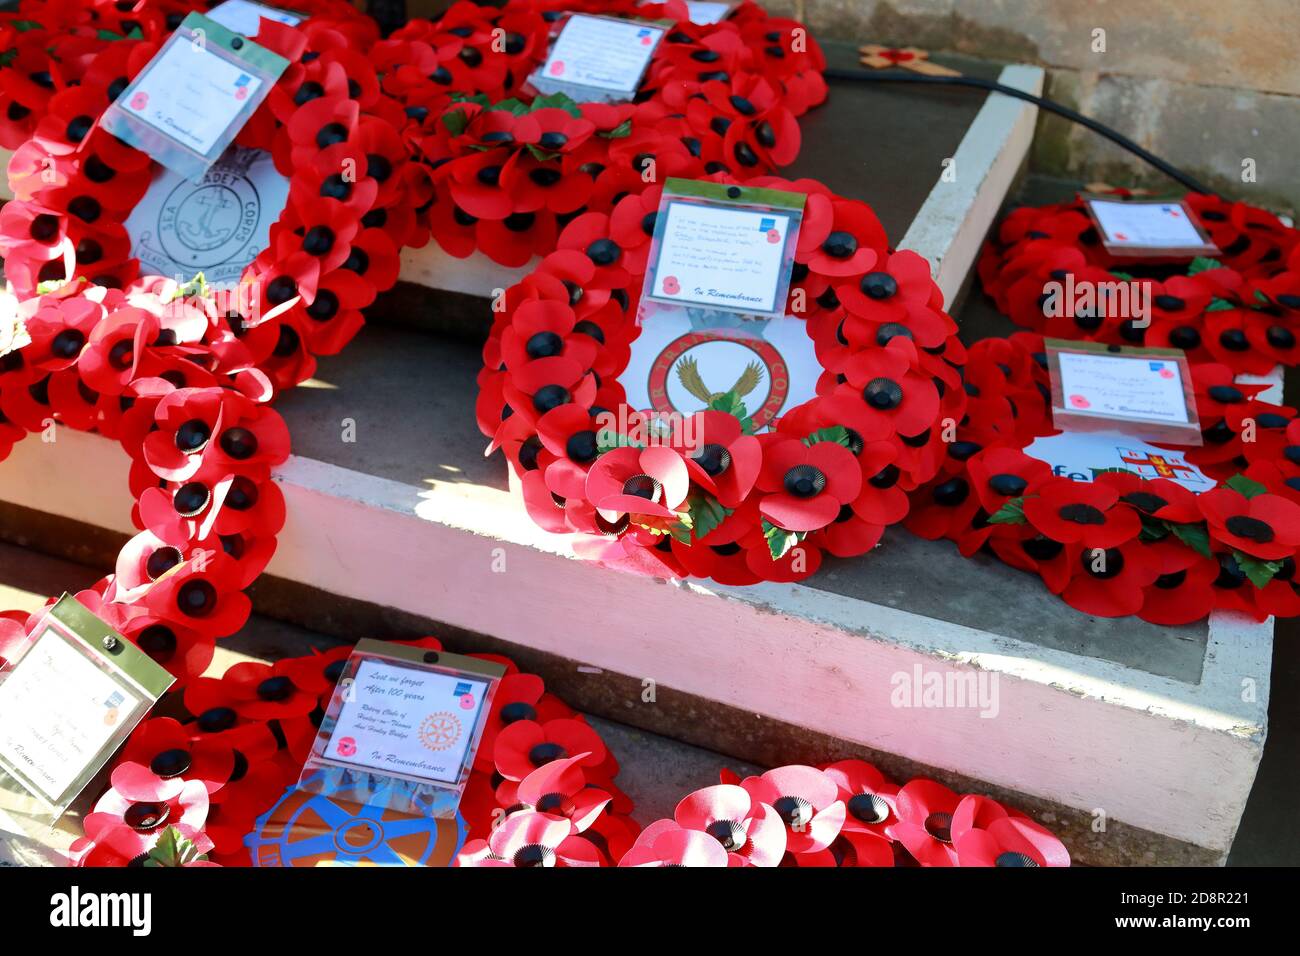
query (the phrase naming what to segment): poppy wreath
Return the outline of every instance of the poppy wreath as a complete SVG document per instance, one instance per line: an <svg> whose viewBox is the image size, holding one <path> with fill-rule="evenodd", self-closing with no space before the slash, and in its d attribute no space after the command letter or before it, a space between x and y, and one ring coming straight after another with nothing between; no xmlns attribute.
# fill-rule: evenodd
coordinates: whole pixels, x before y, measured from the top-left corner
<svg viewBox="0 0 1300 956"><path fill-rule="evenodd" d="M558 231L583 212L609 213L618 198L669 176L753 178L793 162L801 146L797 117L826 99L822 52L796 21L768 17L756 4L745 2L724 22L706 26L691 24L683 3L642 5L628 0L620 4L511 2L501 9L458 2L436 21L413 21L371 50L386 92L402 103L410 121L406 133L433 194L418 210L422 244L430 235L447 254L463 259L478 250L500 264L516 268L553 249ZM524 81L545 60L551 30L566 11L668 18L678 21L656 49L634 105L577 104L562 94L522 101Z"/></svg>
<svg viewBox="0 0 1300 956"><path fill-rule="evenodd" d="M960 795L934 781L917 777L900 788L869 762L850 758L818 767L786 765L745 779L724 768L718 784L695 791L679 801L672 816L646 825L618 865L633 867L697 866L706 867L1065 867L1071 865L1068 851L1054 835L1025 815L984 795ZM457 865L483 865L483 847L466 845Z"/></svg>
<svg viewBox="0 0 1300 956"><path fill-rule="evenodd" d="M803 321L823 369L815 398L785 413L770 431L758 435L748 409L731 392L718 397L667 436L648 437L654 425L648 412L628 408L618 377L628 365L643 277L661 191L658 186L621 197L610 214L585 212L562 229L555 250L526 278L506 291L486 345L476 412L480 429L507 456L532 519L547 531L574 535L574 549L584 557L658 576L700 576L731 584L799 580L817 571L825 552L842 558L866 553L878 543L885 527L904 519L909 493L935 476L944 456L939 424L962 417L966 401L958 370L965 354L923 257L890 250L881 224L865 203L838 197L817 182L758 177L749 184L807 193L787 308ZM615 433L601 422L609 413L628 430Z"/></svg>
<svg viewBox="0 0 1300 956"><path fill-rule="evenodd" d="M984 247L978 265L981 282L1000 310L1018 325L1054 337L1119 344L1183 349L1191 362L1221 363L1236 373L1266 374L1277 365L1294 366L1300 358L1300 234L1263 209L1193 192L1184 197L1189 209L1222 253L1215 259L1182 260L1112 256L1105 250L1081 199L1057 205L1016 209L1003 220L994 239ZM1064 284L1068 281L1078 288L1097 283L1128 283L1131 288L1109 298L1057 299L1058 308L1050 308L1049 283ZM1139 295L1151 303L1149 327L1134 322L1125 304ZM1120 199L1133 195L1125 190L1115 190Z"/></svg>
<svg viewBox="0 0 1300 956"><path fill-rule="evenodd" d="M1060 433L1052 427L1049 380L1041 335L1020 332L1009 338L979 341L970 348L963 384L969 403L952 442L947 445L938 475L913 493L906 528L925 538L954 540L965 557L988 551L1013 567L1040 575L1049 589L1081 612L1104 617L1135 615L1158 625L1178 625L1202 619L1215 609L1239 611L1261 620L1270 615L1286 617L1300 613L1300 594L1294 584L1300 529L1300 427L1295 410L1258 399L1265 385L1235 382L1232 368L1218 363L1195 364L1190 369L1205 445L1180 452L1218 485L1199 495L1166 478L1146 479L1126 471L1100 472L1091 483L1054 475L1051 466L1024 451L1036 437Z"/></svg>
<svg viewBox="0 0 1300 956"><path fill-rule="evenodd" d="M219 678L197 678L170 709L174 716L154 716L140 723L114 760L108 787L84 818L85 834L70 847L70 861L77 866L251 866L249 839L258 832L258 821L294 786L352 646L269 663L246 662L233 665ZM461 805L469 841L502 843L500 817L545 817L546 840L529 840L509 852L516 865L614 865L631 846L640 830L630 817L632 802L614 783L619 763L587 721L547 691L540 676L519 671L511 660L495 655L473 655L506 665ZM398 643L441 651L436 637ZM543 855L533 844L541 842L549 852Z"/></svg>
<svg viewBox="0 0 1300 956"><path fill-rule="evenodd" d="M32 343L0 359L0 451L4 456L23 435L64 425L119 440L130 457L134 524L142 530L121 550L114 573L84 594L84 603L171 672L182 688L211 663L215 640L238 631L250 613L245 589L269 562L285 517L284 499L270 472L289 455L289 432L268 401L313 374L315 352L336 352L362 325L361 309L397 279L397 250L413 223L399 106L385 97L360 50L378 38L373 22L353 13L309 19L295 28L263 20L258 39L291 63L237 142L267 151L290 181L288 201L265 250L244 270L239 296L216 295L198 278L186 284L139 274L122 221L150 184L152 162L98 127L95 120L165 39L116 38L91 55L79 80L52 95L31 139L19 146L9 168L14 197L0 212L0 250ZM358 175L347 181L338 172L350 162Z"/></svg>

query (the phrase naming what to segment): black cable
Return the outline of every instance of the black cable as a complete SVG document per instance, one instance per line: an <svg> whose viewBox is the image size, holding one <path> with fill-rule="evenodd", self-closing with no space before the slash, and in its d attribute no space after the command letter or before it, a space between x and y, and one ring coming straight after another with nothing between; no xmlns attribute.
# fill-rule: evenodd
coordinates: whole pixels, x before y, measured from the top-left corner
<svg viewBox="0 0 1300 956"><path fill-rule="evenodd" d="M883 72L829 68L823 73L828 80L879 82L897 82L955 86L963 86L1001 93L1033 104L1083 126L1103 136L1127 150L1192 191L1218 197L1217 193L1203 185L1191 176L1151 153L1121 134L1099 122L1051 100L990 80L964 75L934 75L903 72Z"/></svg>

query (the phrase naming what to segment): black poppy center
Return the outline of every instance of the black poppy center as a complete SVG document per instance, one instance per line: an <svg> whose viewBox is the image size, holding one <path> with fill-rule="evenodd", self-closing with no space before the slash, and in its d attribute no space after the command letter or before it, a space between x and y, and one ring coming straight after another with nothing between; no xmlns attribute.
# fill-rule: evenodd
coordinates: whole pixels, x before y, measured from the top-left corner
<svg viewBox="0 0 1300 956"><path fill-rule="evenodd" d="M203 712L198 719L199 729L205 733L219 733L234 726L237 716L233 709L226 707L214 707Z"/></svg>
<svg viewBox="0 0 1300 956"><path fill-rule="evenodd" d="M544 386L533 395L533 403L536 410L542 413L569 402L571 398L570 393L562 386L553 384Z"/></svg>
<svg viewBox="0 0 1300 956"><path fill-rule="evenodd" d="M1063 520L1082 525L1105 525L1105 516L1103 512L1091 505L1084 503L1071 503L1063 506L1058 510L1059 517Z"/></svg>
<svg viewBox="0 0 1300 956"><path fill-rule="evenodd" d="M535 766L541 766L545 764L566 757L566 752L563 747L550 741L535 745L529 752L529 760Z"/></svg>
<svg viewBox="0 0 1300 956"><path fill-rule="evenodd" d="M514 865L521 868L554 867L556 863L556 854L552 848L539 844L528 844L516 851L512 858Z"/></svg>
<svg viewBox="0 0 1300 956"><path fill-rule="evenodd" d="M530 358L536 359L560 355L563 350L563 340L560 335L552 331L542 331L536 333L529 338L524 348Z"/></svg>
<svg viewBox="0 0 1300 956"><path fill-rule="evenodd" d="M621 248L613 240L605 238L594 241L587 247L586 254L593 263L598 266L605 266L614 264L621 256Z"/></svg>
<svg viewBox="0 0 1300 956"><path fill-rule="evenodd" d="M718 820L711 823L705 828L705 832L712 836L729 852L739 852L745 845L748 839L746 831L739 821L731 820Z"/></svg>
<svg viewBox="0 0 1300 956"><path fill-rule="evenodd" d="M1014 474L1002 473L991 476L988 483L991 489L998 494L1010 497L1016 497L1022 495L1028 487L1028 482L1023 478Z"/></svg>
<svg viewBox="0 0 1300 956"><path fill-rule="evenodd" d="M846 259L852 256L857 250L857 240L851 233L840 231L834 231L829 234L821 246L822 251L832 258L839 259Z"/></svg>
<svg viewBox="0 0 1300 956"><path fill-rule="evenodd" d="M1143 513L1152 514L1167 506L1168 502L1163 498L1151 492L1138 491L1123 495L1120 500L1125 502Z"/></svg>
<svg viewBox="0 0 1300 956"><path fill-rule="evenodd" d="M1097 579L1106 580L1116 577L1120 574L1124 566L1124 558L1122 552L1118 549L1091 549L1083 551L1081 555L1081 562L1086 572Z"/></svg>
<svg viewBox="0 0 1300 956"><path fill-rule="evenodd" d="M804 464L795 466L788 470L783 479L783 485L786 491L797 498L811 498L822 492L826 485L826 476L819 468Z"/></svg>
<svg viewBox="0 0 1300 956"><path fill-rule="evenodd" d="M1228 532L1236 536L1262 544L1270 542L1274 539L1275 534L1270 525L1259 519L1244 515L1235 515L1228 518L1224 525Z"/></svg>
<svg viewBox="0 0 1300 956"><path fill-rule="evenodd" d="M815 812L812 804L805 798L797 796L781 796L774 801L773 807L787 826L793 829L804 829L811 821Z"/></svg>
<svg viewBox="0 0 1300 956"><path fill-rule="evenodd" d="M206 445L211 435L210 429L207 423L200 419L192 419L183 423L177 430L175 436L176 447L183 453L191 454L200 450Z"/></svg>
<svg viewBox="0 0 1300 956"><path fill-rule="evenodd" d="M257 696L263 701L272 702L283 701L292 695L294 687L288 676L278 675L263 680L256 689Z"/></svg>
<svg viewBox="0 0 1300 956"><path fill-rule="evenodd" d="M935 812L928 815L924 822L924 829L935 839L946 844L952 844L951 829L953 818L952 814Z"/></svg>
<svg viewBox="0 0 1300 956"><path fill-rule="evenodd" d="M625 481L622 487L623 494L641 498L653 502L657 501L661 492L661 485L658 480L648 475L641 474L632 476Z"/></svg>
<svg viewBox="0 0 1300 956"><path fill-rule="evenodd" d="M860 288L863 294L874 300L882 300L890 298L898 292L898 285L896 279L887 272L875 271L867 274L860 280Z"/></svg>
<svg viewBox="0 0 1300 956"><path fill-rule="evenodd" d="M877 824L882 823L888 818L890 810L886 801L877 794L868 792L856 794L850 798L847 804L847 810L856 819L867 824Z"/></svg>
<svg viewBox="0 0 1300 956"><path fill-rule="evenodd" d="M158 753L150 763L151 771L164 779L177 777L190 768L192 761L190 753L186 750L179 748L173 748Z"/></svg>
<svg viewBox="0 0 1300 956"><path fill-rule="evenodd" d="M183 556L179 549L171 546L162 546L153 551L146 560L145 569L151 580L156 580L183 561Z"/></svg>
<svg viewBox="0 0 1300 956"><path fill-rule="evenodd" d="M203 617L209 614L215 607L217 603L217 593L215 588L210 582L201 579L189 580L177 590L177 607L185 614L192 617Z"/></svg>
<svg viewBox="0 0 1300 956"><path fill-rule="evenodd" d="M723 473L731 466L732 457L728 449L723 444L709 443L701 447L695 458L698 465L709 475L715 477Z"/></svg>
<svg viewBox="0 0 1300 956"><path fill-rule="evenodd" d="M170 808L168 804L161 802L135 802L128 807L123 816L123 820L126 825L137 832L149 832L163 825L170 815Z"/></svg>
<svg viewBox="0 0 1300 956"><path fill-rule="evenodd" d="M586 463L596 459L598 452L597 436L594 430L589 429L577 432L570 436L566 444L566 453L571 460L580 463Z"/></svg>
<svg viewBox="0 0 1300 956"><path fill-rule="evenodd" d="M1004 851L995 858L994 865L997 867L1028 867L1037 868L1039 865L1031 858L1027 855L1021 852L1011 851Z"/></svg>
<svg viewBox="0 0 1300 956"><path fill-rule="evenodd" d="M500 711L500 718L503 724L510 724L522 720L536 720L537 712L533 706L523 701L517 701L506 704Z"/></svg>
<svg viewBox="0 0 1300 956"><path fill-rule="evenodd" d="M78 356L86 341L86 335L77 329L64 329L52 340L50 348L53 355L63 359L71 359Z"/></svg>

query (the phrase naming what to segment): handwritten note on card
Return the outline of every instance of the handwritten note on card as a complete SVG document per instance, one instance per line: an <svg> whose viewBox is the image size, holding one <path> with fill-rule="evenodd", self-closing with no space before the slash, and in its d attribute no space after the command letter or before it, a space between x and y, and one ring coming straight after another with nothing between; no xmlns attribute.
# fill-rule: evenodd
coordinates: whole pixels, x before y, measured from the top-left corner
<svg viewBox="0 0 1300 956"><path fill-rule="evenodd" d="M538 75L546 81L629 94L635 92L652 54L664 32L664 28L647 23L581 15L574 15L566 21Z"/></svg>
<svg viewBox="0 0 1300 956"><path fill-rule="evenodd" d="M1137 253L1147 250L1166 250L1215 251L1212 245L1208 245L1198 230L1185 206L1180 202L1144 202L1089 199L1088 205L1103 234L1104 240L1108 248Z"/></svg>
<svg viewBox="0 0 1300 956"><path fill-rule="evenodd" d="M792 218L788 214L673 201L669 204L651 285L646 295L669 303L705 305L742 312L771 313L777 310L776 296L784 270L785 242Z"/></svg>
<svg viewBox="0 0 1300 956"><path fill-rule="evenodd" d="M370 660L362 661L339 715L328 746L327 757L343 763L421 779L452 783L457 782L488 687L487 682Z"/></svg>
<svg viewBox="0 0 1300 956"><path fill-rule="evenodd" d="M1188 424L1189 418L1179 364L1172 360L1151 357L1063 352L1059 354L1062 392L1065 409L1073 413L1122 420L1177 424Z"/></svg>
<svg viewBox="0 0 1300 956"><path fill-rule="evenodd" d="M188 43L172 43L148 66L123 105L128 112L198 153L206 154L212 150L225 132L238 118L247 100L261 88L262 80L221 56Z"/></svg>
<svg viewBox="0 0 1300 956"><path fill-rule="evenodd" d="M0 759L50 804L60 804L65 794L132 712L142 706L140 698L132 696L109 674L54 629L44 631L0 686Z"/></svg>

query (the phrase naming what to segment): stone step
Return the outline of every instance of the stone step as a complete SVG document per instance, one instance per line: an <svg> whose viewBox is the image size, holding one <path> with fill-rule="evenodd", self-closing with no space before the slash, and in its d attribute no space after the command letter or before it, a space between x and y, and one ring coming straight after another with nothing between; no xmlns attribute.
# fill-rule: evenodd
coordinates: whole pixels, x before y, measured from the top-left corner
<svg viewBox="0 0 1300 956"><path fill-rule="evenodd" d="M717 783L719 769L726 766L744 775L761 772L761 768L612 720L592 716L589 720L621 763L618 784L636 805L632 816L644 826L657 819L671 816L677 802L690 791ZM0 543L0 608L37 610L49 595L88 586L103 574L101 570ZM101 781L94 782L54 829L0 811L0 865L64 865L63 852L81 832L80 821L102 789ZM235 638L221 642L206 674L219 677L232 664L246 660L271 661L327 649L344 642L337 638L256 614ZM408 631L407 638L424 637L425 630Z"/></svg>

